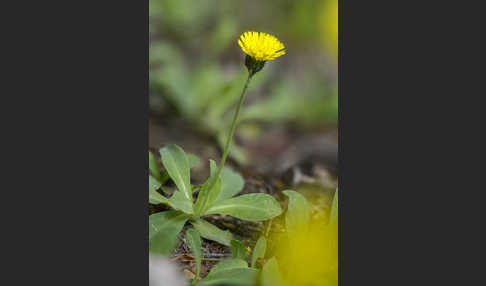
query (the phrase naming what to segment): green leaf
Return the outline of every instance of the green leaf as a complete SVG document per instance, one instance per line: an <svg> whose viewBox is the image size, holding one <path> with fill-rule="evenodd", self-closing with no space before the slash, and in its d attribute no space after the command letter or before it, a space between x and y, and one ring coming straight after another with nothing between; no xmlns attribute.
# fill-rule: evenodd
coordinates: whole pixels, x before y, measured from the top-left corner
<svg viewBox="0 0 486 286"><path fill-rule="evenodd" d="M216 201L221 201L232 197L243 189L244 181L240 174L234 172L231 168L227 167L223 167L220 177L221 177L221 191L217 197Z"/></svg>
<svg viewBox="0 0 486 286"><path fill-rule="evenodd" d="M195 206L195 213L199 215L204 214L209 207L213 204L219 194L221 190L221 180L218 178L214 186L210 192L209 190L209 186L211 179L207 180L204 184L199 193Z"/></svg>
<svg viewBox="0 0 486 286"><path fill-rule="evenodd" d="M282 211L278 202L271 196L267 194L254 193L252 194L247 194L214 203L204 214L227 214L244 220L253 221L260 221L270 219L280 215Z"/></svg>
<svg viewBox="0 0 486 286"><path fill-rule="evenodd" d="M215 274L218 272L231 269L240 268L248 268L248 264L245 260L239 259L228 258L221 261L212 267L211 272L207 275L210 276Z"/></svg>
<svg viewBox="0 0 486 286"><path fill-rule="evenodd" d="M258 274L258 270L250 268L234 268L216 272L213 275L209 275L197 283L196 286L226 285L237 286L246 286L255 285L257 278ZM272 286L277 286L276 284Z"/></svg>
<svg viewBox="0 0 486 286"><path fill-rule="evenodd" d="M173 194L168 200L171 206L175 209L180 210L188 214L193 214L193 206L192 201L187 200L187 199L181 191L177 190Z"/></svg>
<svg viewBox="0 0 486 286"><path fill-rule="evenodd" d="M160 183L154 178L150 175L149 176L149 203L154 204L158 204L162 203L169 204L168 199L156 191L156 190L160 188Z"/></svg>
<svg viewBox="0 0 486 286"><path fill-rule="evenodd" d="M207 239L218 242L224 245L229 246L231 245L230 242L233 238L232 234L228 230L224 231L220 229L214 225L202 219L197 219L195 220L191 220L190 222L196 230L198 230L201 236Z"/></svg>
<svg viewBox="0 0 486 286"><path fill-rule="evenodd" d="M189 168L193 168L195 166L199 163L200 159L199 157L193 154L186 154L188 160L188 164Z"/></svg>
<svg viewBox="0 0 486 286"><path fill-rule="evenodd" d="M160 154L164 165L169 175L172 179L180 191L185 195L186 199L192 202L192 191L190 183L190 172L189 165L187 157L182 148L176 145L172 144L160 149Z"/></svg>
<svg viewBox="0 0 486 286"><path fill-rule="evenodd" d="M261 274L261 285L264 286L270 286L285 285L284 281L281 275L278 267L278 263L275 257L272 257L263 267ZM300 262L295 262L298 263Z"/></svg>
<svg viewBox="0 0 486 286"><path fill-rule="evenodd" d="M161 185L161 184L158 180L153 177L154 176L149 175L149 192L151 191L155 191L159 189Z"/></svg>
<svg viewBox="0 0 486 286"><path fill-rule="evenodd" d="M196 278L194 279L198 280L199 278L200 271L201 267L202 251L202 245L200 235L198 231L192 228L186 231L186 238L189 246L191 250L194 255L196 263L196 275L195 273Z"/></svg>
<svg viewBox="0 0 486 286"><path fill-rule="evenodd" d="M189 216L179 211L167 211L154 214L149 216L149 248L150 252L166 255L171 253L177 245L178 239L178 234L182 229Z"/></svg>
<svg viewBox="0 0 486 286"><path fill-rule="evenodd" d="M255 268L258 258L264 258L266 250L266 240L264 236L262 234L258 240L254 248L251 261L251 267L254 268Z"/></svg>
<svg viewBox="0 0 486 286"><path fill-rule="evenodd" d="M217 172L217 168L216 163L212 160L210 160L210 166L211 174L208 180L204 184L198 196L195 206L195 214L199 215L203 214L213 203L217 198L220 193L221 189L221 179L219 178L217 179L215 184L213 188L209 191L209 186L213 180L216 172Z"/></svg>
<svg viewBox="0 0 486 286"><path fill-rule="evenodd" d="M286 190L281 192L286 195L289 199L288 208L286 214L286 228L289 233L294 233L298 231L304 231L308 228L309 224L310 212L309 205L307 201L304 196L297 192L290 190Z"/></svg>
<svg viewBox="0 0 486 286"><path fill-rule="evenodd" d="M149 151L149 174L151 175L160 182L161 180L162 182L162 178L159 167L153 154Z"/></svg>
<svg viewBox="0 0 486 286"><path fill-rule="evenodd" d="M153 204L158 204L162 203L167 204L176 210L180 210L188 214L192 214L193 212L192 206L192 202L187 200L184 195L181 191L175 191L172 196L168 199L156 191L160 187L160 183L151 176L149 174L149 202Z"/></svg>
<svg viewBox="0 0 486 286"><path fill-rule="evenodd" d="M180 210L188 214L193 214L192 203L185 198L184 194L180 191L175 191L172 196L168 199L156 191L160 187L160 183L151 176L149 174L149 202L152 204L158 204L162 203L167 204L176 210Z"/></svg>
<svg viewBox="0 0 486 286"><path fill-rule="evenodd" d="M240 259L245 260L246 258L246 246L241 242L237 240L231 240L230 245L230 251L232 255L232 258L236 259Z"/></svg>

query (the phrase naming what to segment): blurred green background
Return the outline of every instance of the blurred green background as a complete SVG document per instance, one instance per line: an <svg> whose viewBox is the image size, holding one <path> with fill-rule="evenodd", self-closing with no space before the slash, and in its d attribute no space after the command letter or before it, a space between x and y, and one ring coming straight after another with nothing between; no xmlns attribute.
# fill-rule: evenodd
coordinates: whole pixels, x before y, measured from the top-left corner
<svg viewBox="0 0 486 286"><path fill-rule="evenodd" d="M301 130L320 130L324 132L336 132L338 113L337 68L338 0L302 0L298 1L282 0L265 1L257 0L236 1L214 0L149 0L150 24L150 118L180 117L195 130L220 142L224 140L231 121L233 109L246 79L247 71L244 65L244 55L237 43L238 37L244 32L250 30L266 32L274 35L286 46L287 54L267 63L262 71L256 75L250 85L240 118L241 125L238 129L238 136L257 139L265 129L280 125L286 125ZM245 149L233 145L231 156L240 163L246 163Z"/></svg>

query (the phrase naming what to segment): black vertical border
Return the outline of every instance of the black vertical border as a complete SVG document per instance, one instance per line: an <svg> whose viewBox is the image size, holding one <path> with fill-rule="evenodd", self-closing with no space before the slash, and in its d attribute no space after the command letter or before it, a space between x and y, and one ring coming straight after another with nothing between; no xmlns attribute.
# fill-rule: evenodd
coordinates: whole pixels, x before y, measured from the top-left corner
<svg viewBox="0 0 486 286"><path fill-rule="evenodd" d="M2 223L6 247L1 255L8 263L8 271L3 271L0 285L148 285L148 225L147 194L148 104L149 1L87 1L78 2L51 1L39 3L21 3L16 7L5 9L9 29L2 40L7 50L1 67L7 71L2 86L3 101L1 106L9 112L1 112L10 128L2 128L3 143L11 140L11 146L1 146L8 156L2 156L2 161L10 172L2 177L3 188L2 210L6 212L2 216L8 223Z"/></svg>

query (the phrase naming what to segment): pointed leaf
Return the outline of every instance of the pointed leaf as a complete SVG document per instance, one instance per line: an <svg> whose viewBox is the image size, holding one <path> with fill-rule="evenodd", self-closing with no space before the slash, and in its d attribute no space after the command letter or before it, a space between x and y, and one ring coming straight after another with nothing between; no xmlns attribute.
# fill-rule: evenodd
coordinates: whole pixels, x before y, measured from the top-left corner
<svg viewBox="0 0 486 286"><path fill-rule="evenodd" d="M203 214L213 203L217 198L221 190L221 180L219 177L216 181L213 188L209 191L209 186L214 178L216 171L216 165L214 161L210 160L211 175L209 178L204 184L198 196L195 206L195 214L199 215Z"/></svg>
<svg viewBox="0 0 486 286"><path fill-rule="evenodd" d="M230 245L230 251L232 255L232 258L236 259L240 259L245 260L246 258L246 246L241 242L237 240L231 240Z"/></svg>
<svg viewBox="0 0 486 286"><path fill-rule="evenodd" d="M231 269L240 268L248 268L248 264L245 260L239 259L228 258L221 261L212 267L211 272L207 275L210 276L215 274L218 272Z"/></svg>
<svg viewBox="0 0 486 286"><path fill-rule="evenodd" d="M150 175L149 176L149 203L154 204L158 204L162 203L169 204L168 199L156 191L160 187L160 183L154 178Z"/></svg>
<svg viewBox="0 0 486 286"><path fill-rule="evenodd" d="M155 191L160 188L161 184L158 180L153 177L154 176L149 175L149 192L151 191Z"/></svg>
<svg viewBox="0 0 486 286"><path fill-rule="evenodd" d="M252 194L246 194L226 200L214 203L204 214L227 214L242 219L252 221L260 221L270 219L280 215L282 211L278 202L271 196L267 194L254 193Z"/></svg>
<svg viewBox="0 0 486 286"><path fill-rule="evenodd" d="M193 168L195 166L199 163L200 159L199 157L193 154L186 154L188 160L188 164L189 168Z"/></svg>
<svg viewBox="0 0 486 286"><path fill-rule="evenodd" d="M189 221L197 231L198 230L201 236L209 240L215 241L227 246L230 246L230 242L233 238L232 234L228 230L224 231L220 229L214 225L202 219L198 219L194 220Z"/></svg>
<svg viewBox="0 0 486 286"><path fill-rule="evenodd" d="M153 154L149 151L149 174L151 175L160 182L162 178L159 167Z"/></svg>
<svg viewBox="0 0 486 286"><path fill-rule="evenodd" d="M176 145L172 144L160 149L160 154L164 165L169 175L174 182L178 188L183 193L187 200L192 201L192 191L190 183L190 172L189 165L187 157L182 148Z"/></svg>
<svg viewBox="0 0 486 286"><path fill-rule="evenodd" d="M164 184L169 178L169 176L167 172L165 172L161 173L159 165L156 160L154 155L149 150L149 174L151 175L158 181L162 184Z"/></svg>
<svg viewBox="0 0 486 286"><path fill-rule="evenodd" d="M156 191L160 187L160 183L151 176L149 174L149 203L154 204L158 204L163 203L168 205L177 210L180 210L188 214L192 214L193 212L192 207L192 203L188 201L185 197L182 192L176 190L169 199L162 195Z"/></svg>
<svg viewBox="0 0 486 286"><path fill-rule="evenodd" d="M309 225L310 211L309 205L304 196L297 192L290 190L286 190L281 193L286 195L289 199L288 208L286 214L286 228L289 233L294 233L300 230L305 231L306 228L307 230Z"/></svg>
<svg viewBox="0 0 486 286"><path fill-rule="evenodd" d="M220 177L221 177L221 191L216 201L221 201L232 197L243 189L244 185L244 181L240 174L234 172L231 168L227 167L223 167Z"/></svg>
<svg viewBox="0 0 486 286"><path fill-rule="evenodd" d="M178 234L182 229L189 217L185 214L179 211L167 211L154 214L149 216L149 248L150 252L166 255L171 253L177 244Z"/></svg>
<svg viewBox="0 0 486 286"><path fill-rule="evenodd" d="M260 258L264 258L266 250L266 240L264 236L261 236L258 240L254 248L251 261L251 267L254 268L259 257Z"/></svg>
<svg viewBox="0 0 486 286"><path fill-rule="evenodd" d="M161 187L161 186L160 182L150 175L149 176L149 203L154 204L158 204L162 203L170 205L168 199L156 191Z"/></svg>
<svg viewBox="0 0 486 286"><path fill-rule="evenodd" d="M209 207L213 204L219 194L221 190L221 180L218 178L214 186L210 192L209 189L210 179L209 179L205 182L198 195L198 197L194 208L196 213L199 215L204 214Z"/></svg>
<svg viewBox="0 0 486 286"><path fill-rule="evenodd" d="M212 275L209 275L205 278L199 281L195 286L219 286L223 285L240 286L250 286L255 285L257 278L258 272L259 271L251 268L235 268L226 270L219 271ZM277 286L276 284L272 286Z"/></svg>
<svg viewBox="0 0 486 286"><path fill-rule="evenodd" d="M186 238L189 246L191 250L194 255L196 263L196 270L195 279L198 280L199 278L200 271L201 267L202 251L202 245L200 235L198 231L192 228L186 231Z"/></svg>
<svg viewBox="0 0 486 286"><path fill-rule="evenodd" d="M173 194L168 200L171 206L175 209L180 210L188 214L193 214L193 208L192 201L187 200L187 199L181 191L177 190Z"/></svg>
<svg viewBox="0 0 486 286"><path fill-rule="evenodd" d="M264 286L270 286L285 285L284 281L281 274L279 270L277 261L275 257L272 257L263 267L261 275L261 285Z"/></svg>
<svg viewBox="0 0 486 286"><path fill-rule="evenodd" d="M168 199L166 198L162 195L156 192L153 192L149 193L149 203L155 205L160 204L162 203L167 205L172 206Z"/></svg>

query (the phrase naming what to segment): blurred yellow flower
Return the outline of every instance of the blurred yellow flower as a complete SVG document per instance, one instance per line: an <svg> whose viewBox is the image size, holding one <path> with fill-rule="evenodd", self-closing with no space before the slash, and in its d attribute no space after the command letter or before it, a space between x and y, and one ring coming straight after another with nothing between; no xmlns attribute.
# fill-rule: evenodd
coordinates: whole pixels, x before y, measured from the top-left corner
<svg viewBox="0 0 486 286"><path fill-rule="evenodd" d="M258 61L264 62L265 61L272 60L286 53L284 45L275 37L272 35L261 32L248 31L241 35L238 43L244 52L251 57Z"/></svg>
<svg viewBox="0 0 486 286"><path fill-rule="evenodd" d="M277 240L276 251L276 255L284 283L284 285L274 285L277 286L338 286L338 234L337 225L331 224L321 221L317 221L311 225L308 231L301 229L290 236L288 240Z"/></svg>
<svg viewBox="0 0 486 286"><path fill-rule="evenodd" d="M322 31L321 37L324 45L327 50L333 55L337 58L338 54L338 0L324 0L322 5L320 19Z"/></svg>

